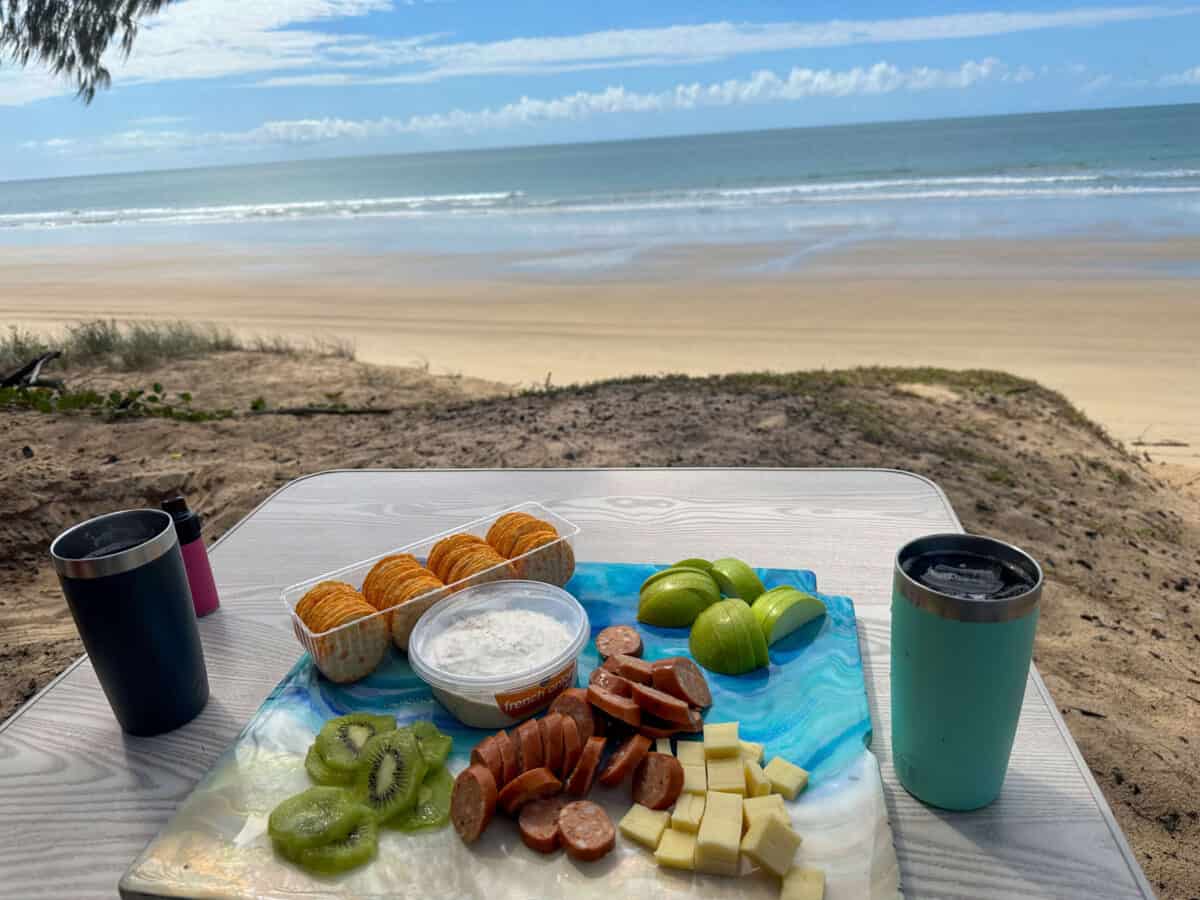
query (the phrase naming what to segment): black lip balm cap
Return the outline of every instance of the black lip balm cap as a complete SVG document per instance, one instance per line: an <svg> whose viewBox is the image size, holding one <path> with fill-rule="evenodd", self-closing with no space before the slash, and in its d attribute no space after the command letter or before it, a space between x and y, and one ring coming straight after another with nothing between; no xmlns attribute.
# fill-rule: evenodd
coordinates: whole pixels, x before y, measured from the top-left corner
<svg viewBox="0 0 1200 900"><path fill-rule="evenodd" d="M171 515L181 544L188 544L200 538L201 532L201 517L196 513L190 510L185 499L181 494L161 502L162 509Z"/></svg>

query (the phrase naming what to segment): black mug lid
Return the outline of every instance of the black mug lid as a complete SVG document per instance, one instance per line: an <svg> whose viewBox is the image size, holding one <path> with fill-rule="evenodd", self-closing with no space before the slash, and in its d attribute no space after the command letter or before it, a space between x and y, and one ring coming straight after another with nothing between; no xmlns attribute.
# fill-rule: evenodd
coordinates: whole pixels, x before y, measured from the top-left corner
<svg viewBox="0 0 1200 900"><path fill-rule="evenodd" d="M51 545L50 552L56 570L60 576L77 579L93 579L124 573L156 560L177 545L178 540L171 516L160 509L133 509L106 514L82 522L60 534Z"/></svg>

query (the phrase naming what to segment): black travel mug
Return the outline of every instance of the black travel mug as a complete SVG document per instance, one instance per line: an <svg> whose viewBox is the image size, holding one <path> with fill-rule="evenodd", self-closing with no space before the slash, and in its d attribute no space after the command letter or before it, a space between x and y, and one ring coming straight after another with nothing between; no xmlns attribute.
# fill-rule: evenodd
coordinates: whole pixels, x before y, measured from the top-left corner
<svg viewBox="0 0 1200 900"><path fill-rule="evenodd" d="M189 585L172 517L162 510L142 509L116 512L90 519L65 531L52 542L50 552L71 613L101 685L121 727L132 735L149 736L172 730L192 720L205 706L210 692Z"/></svg>

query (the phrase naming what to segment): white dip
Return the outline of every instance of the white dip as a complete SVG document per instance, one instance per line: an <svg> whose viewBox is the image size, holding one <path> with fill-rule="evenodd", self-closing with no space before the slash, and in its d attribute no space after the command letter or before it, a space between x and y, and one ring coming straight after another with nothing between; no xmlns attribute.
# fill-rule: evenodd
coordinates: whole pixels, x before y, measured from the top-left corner
<svg viewBox="0 0 1200 900"><path fill-rule="evenodd" d="M500 677L522 673L548 663L570 644L572 637L566 626L551 616L532 610L510 609L484 611L458 620L430 639L424 655L429 663L445 672L465 676Z"/></svg>

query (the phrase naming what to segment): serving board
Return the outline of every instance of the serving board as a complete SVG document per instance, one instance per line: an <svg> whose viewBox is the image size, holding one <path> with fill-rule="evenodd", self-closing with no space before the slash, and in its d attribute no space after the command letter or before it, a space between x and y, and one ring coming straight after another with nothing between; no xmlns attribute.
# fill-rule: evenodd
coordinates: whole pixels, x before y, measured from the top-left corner
<svg viewBox="0 0 1200 900"><path fill-rule="evenodd" d="M416 835L381 829L379 853L371 864L337 877L313 876L279 859L273 851L266 830L268 813L278 802L310 786L302 760L317 731L328 718L356 711L394 714L401 723L426 717L455 739L449 765L455 773L467 764L470 750L488 731L464 727L433 699L428 687L414 675L404 655L394 650L371 677L343 686L322 678L306 653L269 695L250 722L126 872L119 887L124 897L223 898L444 898L514 898L643 896L682 897L778 897L778 880L760 872L735 879L658 869L649 853L620 838L615 851L599 862L582 864L564 857L535 854L521 843L514 826L500 815L478 843L465 847L451 828ZM767 759L779 754L810 771L810 787L789 807L795 828L804 838L797 862L826 870L828 899L899 897L899 876L877 763L870 751L871 727L852 600L820 593L828 612L770 648L770 667L738 678L707 673L714 700L706 721L739 720L741 737L765 744ZM566 587L588 611L593 636L611 624L635 624L638 588L658 566L582 562ZM647 659L687 654L687 630L640 626ZM815 574L802 570L758 569L767 588L788 584L816 593ZM606 806L616 822L631 804L628 785L594 789L590 798ZM580 656L578 683L583 685L600 660L591 641Z"/></svg>

